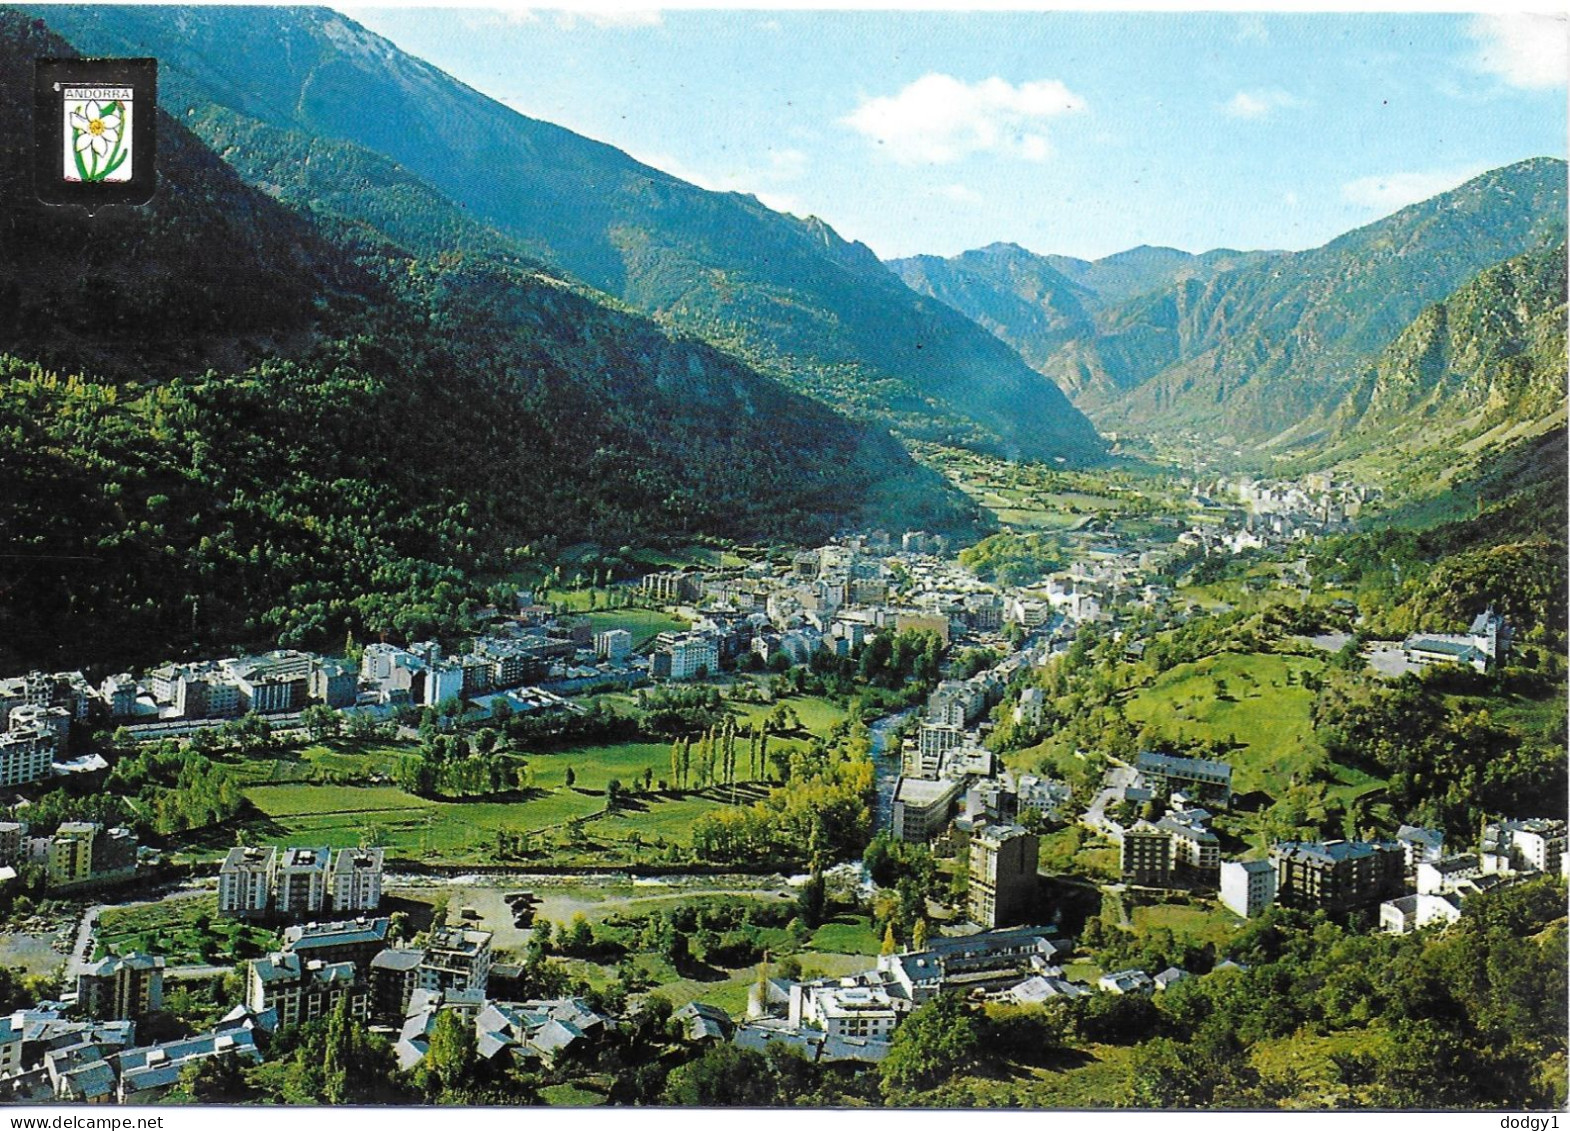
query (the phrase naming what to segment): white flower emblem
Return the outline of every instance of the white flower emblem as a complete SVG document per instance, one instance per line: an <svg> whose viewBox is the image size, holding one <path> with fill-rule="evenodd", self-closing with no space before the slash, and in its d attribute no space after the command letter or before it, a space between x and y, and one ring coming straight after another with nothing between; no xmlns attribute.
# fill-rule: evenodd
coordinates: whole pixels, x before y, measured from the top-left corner
<svg viewBox="0 0 1570 1131"><path fill-rule="evenodd" d="M70 112L68 116L76 165L81 178L86 181L101 181L117 170L129 155L123 144L125 105L119 100L89 100Z"/></svg>
<svg viewBox="0 0 1570 1131"><path fill-rule="evenodd" d="M102 158L118 145L122 119L118 102L111 102L107 108L98 101L90 101L86 105L83 112L71 113L70 124L78 133L76 149L80 152L91 148L97 157Z"/></svg>

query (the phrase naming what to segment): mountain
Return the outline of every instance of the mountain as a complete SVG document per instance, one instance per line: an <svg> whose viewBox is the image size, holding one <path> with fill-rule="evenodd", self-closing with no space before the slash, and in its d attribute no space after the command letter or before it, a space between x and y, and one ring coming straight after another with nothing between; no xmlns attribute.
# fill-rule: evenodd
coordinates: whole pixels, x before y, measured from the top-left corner
<svg viewBox="0 0 1570 1131"><path fill-rule="evenodd" d="M705 191L636 161L621 151L511 111L330 10L294 8L53 7L39 11L94 53L155 54L160 60L163 99L181 115L217 104L249 119L319 138L353 143L388 157L536 257L658 319L691 330L794 386L864 418L875 418L909 437L960 442L1033 458L1096 459L1104 446L1088 421L1008 347L943 304L910 292L865 246L843 240L824 222L774 213L749 196Z"/></svg>
<svg viewBox="0 0 1570 1131"><path fill-rule="evenodd" d="M1038 255L1011 243L998 243L946 259L924 256L890 261L888 266L914 290L943 302L972 319L1014 348L1035 370L1053 379L1079 407L1089 409L1107 402L1138 383L1146 373L1174 359L1161 326L1170 316L1158 299L1151 304L1130 303L1127 309L1100 317L1105 312L1184 280L1201 279L1269 258L1273 253L1220 250L1197 255L1169 248L1141 247L1093 261L1057 255Z"/></svg>
<svg viewBox="0 0 1570 1131"><path fill-rule="evenodd" d="M1378 358L1339 407L1337 433L1346 436L1388 437L1400 431L1420 428L1428 433L1445 426L1482 428L1507 421L1529 421L1561 411L1566 393L1566 244L1562 240L1485 270L1446 299L1425 309Z"/></svg>
<svg viewBox="0 0 1570 1131"><path fill-rule="evenodd" d="M1428 305L1444 299L1478 272L1551 241L1564 231L1566 163L1541 157L1496 170L1313 249L1294 253L1213 252L1192 258L1171 249L1141 248L1093 263L1044 255L1031 271L1055 271L1053 297L1071 292L1092 323L1047 317L1054 335L1044 338L1028 320L1001 325L1008 298L975 302L978 279L1017 298L1018 255L968 253L949 262L970 275L970 309L1000 325L996 331L1063 387L1106 429L1254 446L1295 444L1324 438L1330 415L1377 357Z"/></svg>
<svg viewBox="0 0 1570 1131"><path fill-rule="evenodd" d="M159 116L159 190L150 206L85 213L38 204L28 176L32 59L75 52L41 22L0 10L0 479L0 527L9 533L0 579L0 671L40 664L143 664L197 647L340 643L346 630L413 638L455 628L487 595L481 580L511 573L521 547L590 539L608 547L706 536L816 539L848 523L889 522L965 528L971 511L884 432L853 422L703 342L683 337L546 272L385 159L344 149L299 151L282 136L245 136L246 143L304 167L275 198L248 184L172 115ZM383 228L327 208L338 199L384 206Z"/></svg>

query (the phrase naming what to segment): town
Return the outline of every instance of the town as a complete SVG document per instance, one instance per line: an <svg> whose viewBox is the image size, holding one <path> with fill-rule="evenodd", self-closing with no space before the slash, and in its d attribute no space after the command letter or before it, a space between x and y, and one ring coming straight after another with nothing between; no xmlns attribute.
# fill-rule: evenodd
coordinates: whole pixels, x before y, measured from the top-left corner
<svg viewBox="0 0 1570 1131"><path fill-rule="evenodd" d="M1276 908L1334 916L1394 935L1456 923L1472 900L1570 870L1563 819L1499 814L1464 842L1400 814L1381 836L1362 807L1342 835L1278 836L1261 816L1258 788L1241 791L1224 746L1162 741L1153 730L1064 751L1071 774L1024 768L1016 755L1052 729L1065 670L1093 646L1125 673L1148 661L1164 640L1233 610L1174 580L1175 562L1217 577L1230 569L1240 602L1314 604L1349 629L1359 614L1308 569L1319 540L1349 533L1367 491L1312 476L1305 484L1195 483L1154 534L1124 534L1105 522L1069 533L1046 568L999 571L923 532L851 534L811 550L739 554L721 565L661 570L605 585L601 612L571 611L547 590L519 589L515 605L479 610L474 635L450 642L368 643L332 657L293 649L158 664L141 673L27 672L0 681L0 774L11 819L0 824L0 893L20 927L19 907L49 904L82 917L60 972L33 981L51 991L0 1019L0 1087L10 1101L146 1102L208 1086L267 1061L278 1034L334 1017L384 1037L400 1076L429 1090L453 1040L486 1080L521 1072L561 1090L658 1015L690 1051L721 1045L855 1071L887 1063L904 1022L941 999L1006 1008L1168 994L1177 983L1248 969L1214 944ZM622 960L619 993L542 971L618 945L579 914L554 926L538 912L554 879L492 854L495 877L418 904L391 894L431 884L431 811L415 853L339 826L311 839L264 841L243 830L227 850L173 829L142 844L133 828L56 816L116 780L110 764L159 750L180 759L249 757L273 747L380 741L428 764L433 750L498 751L498 730L527 719L547 741L586 724L604 696L635 704L685 688L760 712L742 724L675 726L669 766L605 786L605 809L702 798L688 858L666 856L663 879L699 864L729 811L793 779L769 769L769 736L791 734L785 709L837 671L848 678L893 667L882 699L863 685L850 717L810 741L818 756L856 740L869 761L873 842L863 862L816 825L794 876L770 865L741 880L753 906L729 912L783 943L721 962L725 948L706 927L705 965L732 966L724 1007L697 990L678 1007ZM1387 683L1431 670L1488 676L1511 662L1512 625L1489 605L1460 631L1381 640L1318 624L1293 637L1303 671L1336 657ZM201 925L233 924L184 959L157 949L156 931L109 944L103 925L151 883L212 904ZM1109 919L1167 907L1205 923L1207 948L1166 946L1161 967L1100 965L1091 957ZM834 922L860 923L874 945L835 955L833 972L811 970L815 934ZM742 863L721 853L726 874L671 890L701 908L706 887L734 896ZM171 1022L167 1002L207 979L204 1026ZM533 780L523 764L476 791L500 796ZM690 944L665 938L675 977L697 960ZM925 671L898 656L924 647L936 661ZM747 770L738 772L735 735L748 735ZM565 834L581 843L591 818L578 817ZM528 840L536 831L521 823L497 838ZM395 767L372 781L410 778ZM695 739L700 783L690 787Z"/></svg>

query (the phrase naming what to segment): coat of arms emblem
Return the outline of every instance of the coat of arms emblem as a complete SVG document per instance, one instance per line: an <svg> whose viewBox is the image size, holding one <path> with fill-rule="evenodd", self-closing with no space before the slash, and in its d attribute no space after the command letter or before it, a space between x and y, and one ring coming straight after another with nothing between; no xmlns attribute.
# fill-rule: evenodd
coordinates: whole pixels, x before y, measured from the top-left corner
<svg viewBox="0 0 1570 1131"><path fill-rule="evenodd" d="M73 59L36 59L35 64L35 184L40 201L51 204L77 204L94 211L101 206L148 203L156 188L157 63L152 59Z"/></svg>
<svg viewBox="0 0 1570 1131"><path fill-rule="evenodd" d="M134 174L134 134L132 128L134 89L126 86L64 86L62 90L64 101L64 131L63 179L75 182L129 182Z"/></svg>

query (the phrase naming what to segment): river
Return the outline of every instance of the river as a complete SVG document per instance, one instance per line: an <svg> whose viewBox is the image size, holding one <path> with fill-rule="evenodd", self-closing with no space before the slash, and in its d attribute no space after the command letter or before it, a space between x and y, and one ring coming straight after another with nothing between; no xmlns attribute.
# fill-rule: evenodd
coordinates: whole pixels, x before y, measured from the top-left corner
<svg viewBox="0 0 1570 1131"><path fill-rule="evenodd" d="M901 760L897 751L890 753L888 747L890 734L908 719L918 709L912 708L898 713L882 717L869 724L871 748L875 766L876 782L875 831L891 829L893 800L901 770Z"/></svg>

